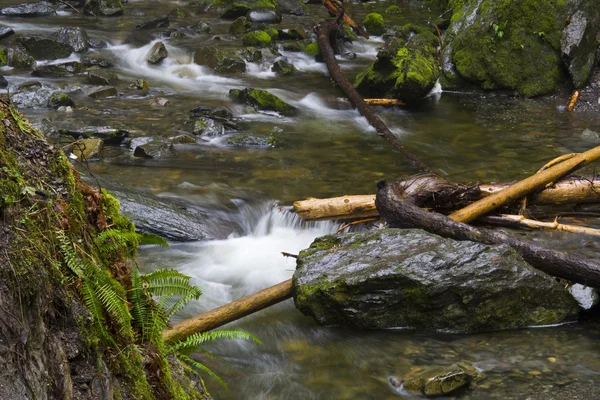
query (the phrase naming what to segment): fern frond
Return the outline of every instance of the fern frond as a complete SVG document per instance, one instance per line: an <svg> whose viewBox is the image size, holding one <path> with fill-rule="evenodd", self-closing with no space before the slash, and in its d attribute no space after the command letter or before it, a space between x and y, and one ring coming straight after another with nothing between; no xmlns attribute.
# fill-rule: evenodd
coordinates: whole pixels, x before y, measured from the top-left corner
<svg viewBox="0 0 600 400"><path fill-rule="evenodd" d="M159 245L159 246L168 248L169 246L168 242L163 238L159 236L153 234L149 234L145 233L147 234L138 234L139 241L140 245Z"/></svg>
<svg viewBox="0 0 600 400"><path fill-rule="evenodd" d="M148 282L148 290L153 296L160 297L168 297L179 296L191 299L198 299L202 293L200 289L195 286L190 284L190 277L172 269L160 269L142 276L143 281Z"/></svg>
<svg viewBox="0 0 600 400"><path fill-rule="evenodd" d="M104 315L104 310L101 302L92 286L89 281L83 281L81 288L84 303L86 307L97 324L102 337L105 339L109 339L110 335L106 328L105 320Z"/></svg>
<svg viewBox="0 0 600 400"><path fill-rule="evenodd" d="M61 250L65 263L70 270L78 277L82 279L85 277L84 271L80 264L79 256L78 257L72 242L69 240L63 231L57 231L56 234L59 242L59 246Z"/></svg>
<svg viewBox="0 0 600 400"><path fill-rule="evenodd" d="M217 330L219 331L200 332L193 334L181 341L174 342L172 345L172 349L178 352L193 351L205 343L217 340L234 340L238 339L245 340L251 340L259 344L263 343L255 336L247 332L239 330Z"/></svg>
<svg viewBox="0 0 600 400"><path fill-rule="evenodd" d="M106 258L110 258L115 255L126 256L133 256L140 243L139 236L136 232L127 232L116 229L109 229L98 234L94 240L99 250Z"/></svg>
<svg viewBox="0 0 600 400"><path fill-rule="evenodd" d="M205 373L216 380L220 384L226 389L228 389L227 384L214 372L204 365L196 361L185 355L178 354L178 358L185 363Z"/></svg>
<svg viewBox="0 0 600 400"><path fill-rule="evenodd" d="M119 296L114 289L113 285L109 283L104 283L106 284L96 286L95 289L98 298L106 311L116 322L121 330L125 329L130 326L131 318L128 308L124 299Z"/></svg>

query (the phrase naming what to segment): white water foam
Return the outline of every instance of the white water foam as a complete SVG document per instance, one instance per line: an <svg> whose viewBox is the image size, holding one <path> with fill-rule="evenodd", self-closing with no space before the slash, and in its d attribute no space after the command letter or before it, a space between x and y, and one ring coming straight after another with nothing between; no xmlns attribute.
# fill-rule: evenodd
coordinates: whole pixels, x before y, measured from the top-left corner
<svg viewBox="0 0 600 400"><path fill-rule="evenodd" d="M191 249L193 260L177 268L181 272L192 277L195 285L199 286L203 292L202 301L196 304L195 311L206 311L291 278L295 269L295 259L282 256L281 251L296 254L301 250L307 248L316 237L335 232L339 225L331 222L304 223L296 214L270 206L267 212L263 210L261 216L256 215L257 210L249 210L246 220L253 225L246 236L238 237L231 237L226 240L220 240L196 243Z"/></svg>

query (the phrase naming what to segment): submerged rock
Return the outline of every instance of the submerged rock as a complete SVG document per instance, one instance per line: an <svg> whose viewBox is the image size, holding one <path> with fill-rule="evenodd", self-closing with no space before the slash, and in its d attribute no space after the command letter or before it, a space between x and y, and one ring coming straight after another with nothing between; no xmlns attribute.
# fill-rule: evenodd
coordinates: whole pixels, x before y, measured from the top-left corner
<svg viewBox="0 0 600 400"><path fill-rule="evenodd" d="M73 137L75 139L80 139L95 138L102 139L105 144L110 145L120 145L125 138L129 136L129 131L121 129L108 127L96 126L87 126L89 127L75 128L54 128L49 131L47 136L66 135Z"/></svg>
<svg viewBox="0 0 600 400"><path fill-rule="evenodd" d="M412 25L408 25L395 28L395 35L388 39L382 49L378 52L376 61L362 73L357 76L355 83L356 88L364 97L387 98L394 98L404 100L414 100L423 97L429 93L434 86L440 74L437 50L438 39L430 30Z"/></svg>
<svg viewBox="0 0 600 400"><path fill-rule="evenodd" d="M141 30L145 30L162 28L169 27L170 23L169 17L167 15L163 15L163 16L158 17L148 21L143 22L143 23L136 25L135 29Z"/></svg>
<svg viewBox="0 0 600 400"><path fill-rule="evenodd" d="M87 96L89 97L98 99L103 98L109 97L118 96L118 92L116 88L112 86L105 86L97 88L93 88L87 92Z"/></svg>
<svg viewBox="0 0 600 400"><path fill-rule="evenodd" d="M151 159L155 159L175 156L176 154L172 142L165 140L160 139L156 139L147 143L135 147L133 155L136 157Z"/></svg>
<svg viewBox="0 0 600 400"><path fill-rule="evenodd" d="M89 50L89 38L84 28L78 27L65 27L56 32L51 37L58 42L69 46L76 52L83 52Z"/></svg>
<svg viewBox="0 0 600 400"><path fill-rule="evenodd" d="M153 64L158 64L163 60L168 57L168 51L163 42L156 42L153 46L148 53L147 58L147 62Z"/></svg>
<svg viewBox="0 0 600 400"><path fill-rule="evenodd" d="M0 40L4 39L14 34L15 33L13 29L9 27L0 27Z"/></svg>
<svg viewBox="0 0 600 400"><path fill-rule="evenodd" d="M246 63L233 51L219 49L213 46L208 46L206 47L201 47L195 51L193 59L196 64L208 66L214 70L214 72L228 74L246 72Z"/></svg>
<svg viewBox="0 0 600 400"><path fill-rule="evenodd" d="M110 71L97 70L93 70L88 72L88 82L93 85L110 86L115 84L119 80L116 74Z"/></svg>
<svg viewBox="0 0 600 400"><path fill-rule="evenodd" d="M43 1L39 1L41 2L26 3L15 5L10 6L0 9L0 15L7 17L32 17L45 16L55 14L57 6L49 2Z"/></svg>
<svg viewBox="0 0 600 400"><path fill-rule="evenodd" d="M277 74L285 76L287 75L291 75L295 72L297 71L297 70L293 64L291 63L286 59L280 59L274 63L271 69L272 71L277 73Z"/></svg>
<svg viewBox="0 0 600 400"><path fill-rule="evenodd" d="M84 7L85 14L105 17L122 15L124 12L124 8L121 0L86 0Z"/></svg>
<svg viewBox="0 0 600 400"><path fill-rule="evenodd" d="M18 43L32 56L37 60L52 60L69 57L69 55L74 51L70 44L62 42L53 38L50 38L37 35L31 35L29 36L24 36L18 39Z"/></svg>
<svg viewBox="0 0 600 400"><path fill-rule="evenodd" d="M403 389L417 395L423 395L433 397L447 395L467 386L473 380L479 376L479 372L472 366L466 363L459 363L448 366L427 368L425 369L418 368L415 372L407 374L401 381L394 379L390 379L392 386Z"/></svg>
<svg viewBox="0 0 600 400"><path fill-rule="evenodd" d="M235 102L252 106L258 110L279 112L283 115L294 115L298 113L298 109L292 106L280 99L276 96L264 90L260 90L252 88L247 88L242 90L232 89L229 92L229 97Z"/></svg>
<svg viewBox="0 0 600 400"><path fill-rule="evenodd" d="M237 129L237 125L233 121L233 116L232 112L228 109L224 107L210 107L200 106L195 108L190 111L190 118L194 120L195 119L211 119L220 122L224 126L229 129L233 130Z"/></svg>
<svg viewBox="0 0 600 400"><path fill-rule="evenodd" d="M384 229L366 233L333 235L316 239L310 247L300 253L294 280L296 308L323 325L338 325L362 328L406 328L450 332L471 332L492 331L562 323L577 320L578 306L569 293L553 278L529 266L516 252L506 245L492 246L472 242L447 239L419 230Z"/></svg>

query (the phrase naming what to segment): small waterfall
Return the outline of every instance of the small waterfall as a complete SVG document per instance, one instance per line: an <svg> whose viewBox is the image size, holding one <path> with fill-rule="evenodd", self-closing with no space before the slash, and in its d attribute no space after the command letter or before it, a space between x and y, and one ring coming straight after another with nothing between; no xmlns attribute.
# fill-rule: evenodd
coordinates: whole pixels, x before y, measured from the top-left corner
<svg viewBox="0 0 600 400"><path fill-rule="evenodd" d="M202 242L184 247L188 261L176 268L183 273L192 277L195 284L201 288L203 293L201 302L193 306L190 314L206 311L291 278L295 269L295 259L282 256L281 252L296 254L301 250L307 248L316 237L334 233L340 225L329 221L319 222L304 222L297 215L270 202L257 207L249 207L241 211L247 224L246 236L231 237L225 240Z"/></svg>

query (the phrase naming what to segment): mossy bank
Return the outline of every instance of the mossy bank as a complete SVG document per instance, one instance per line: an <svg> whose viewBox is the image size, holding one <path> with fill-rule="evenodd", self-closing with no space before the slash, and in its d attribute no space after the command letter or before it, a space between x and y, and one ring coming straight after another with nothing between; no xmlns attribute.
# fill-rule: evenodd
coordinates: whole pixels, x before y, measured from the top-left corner
<svg viewBox="0 0 600 400"><path fill-rule="evenodd" d="M82 183L63 152L48 143L17 110L4 101L0 105L0 279L0 359L3 366L0 376L0 398L73 399L200 399L205 397L199 385L184 373L184 367L157 346L143 342L129 312L128 293L131 288L132 272L137 268L133 260L140 240L131 221L120 215L118 203L110 194ZM104 286L98 287L98 293L84 296L90 276L76 273L78 266L91 265ZM103 295L114 297L113 304L122 311L102 309Z"/></svg>

